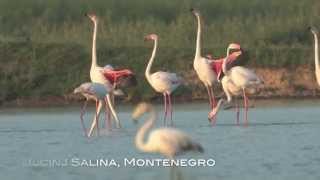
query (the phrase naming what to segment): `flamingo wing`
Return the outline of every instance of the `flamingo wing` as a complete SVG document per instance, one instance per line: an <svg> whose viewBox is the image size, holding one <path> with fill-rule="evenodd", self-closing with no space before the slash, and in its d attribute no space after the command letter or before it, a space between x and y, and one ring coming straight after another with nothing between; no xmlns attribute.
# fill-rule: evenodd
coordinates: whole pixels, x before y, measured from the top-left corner
<svg viewBox="0 0 320 180"><path fill-rule="evenodd" d="M151 76L154 88L158 88L160 92L161 91L163 92L166 91L172 91L176 88L181 84L182 78L178 76L174 73L165 72L161 71L159 71L157 72L152 74Z"/></svg>
<svg viewBox="0 0 320 180"><path fill-rule="evenodd" d="M122 77L127 76L133 75L133 72L131 70L127 69L115 70L108 68L103 68L102 71L101 71L105 78L109 80L112 84L116 83L118 79Z"/></svg>
<svg viewBox="0 0 320 180"><path fill-rule="evenodd" d="M230 69L230 76L234 83L242 87L244 87L250 85L259 84L262 82L260 78L252 71L249 69L240 66L236 66Z"/></svg>

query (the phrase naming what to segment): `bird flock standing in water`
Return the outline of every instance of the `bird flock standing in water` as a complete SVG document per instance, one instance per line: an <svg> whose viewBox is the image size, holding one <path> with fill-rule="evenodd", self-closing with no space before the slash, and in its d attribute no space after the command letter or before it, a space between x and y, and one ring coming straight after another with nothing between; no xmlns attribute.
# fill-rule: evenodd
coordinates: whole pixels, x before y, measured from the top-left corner
<svg viewBox="0 0 320 180"><path fill-rule="evenodd" d="M234 96L243 96L243 106L240 106L236 101L236 124L240 125L239 116L239 106L244 108L244 126L248 126L248 112L249 102L248 93L255 92L257 88L263 84L263 80L253 71L242 66L236 66L235 63L243 53L240 44L236 43L231 43L227 48L227 53L225 57L218 59L213 59L210 55L202 56L201 51L201 33L202 24L200 12L191 8L191 13L195 16L197 23L196 46L195 54L193 64L194 69L199 79L204 85L207 90L210 108L208 118L212 125L215 125L218 112L223 104L231 104ZM187 151L194 151L203 152L203 147L198 143L193 140L186 134L177 129L173 128L173 109L171 97L173 91L183 84L183 78L175 73L163 71L151 72L151 68L155 59L159 37L156 33L145 36L145 40L153 42L153 48L152 53L145 70L145 77L149 84L158 93L163 95L164 108L164 127L153 130L150 134L148 140L144 143L144 137L146 133L154 124L157 117L156 112L152 105L148 103L140 103L135 109L132 114L132 118L135 120L147 112L151 115L148 119L137 132L135 140L136 147L140 150L146 152L157 152L169 158L173 158L177 155ZM92 59L90 73L91 82L86 82L74 89L74 93L78 93L84 96L86 100L82 108L80 115L81 123L85 136L91 137L96 129L97 136L99 133L99 118L103 108L105 109L105 128L110 130L113 128L112 121L115 121L115 128L121 128L121 123L114 106L115 96L119 96L123 95L122 89L137 85L135 73L129 69L124 68L120 69L114 69L110 64L103 67L99 66L97 62L96 43L99 18L94 14L85 14L93 22ZM309 28L314 37L315 69L316 79L320 87L320 70L318 50L318 30L313 27ZM83 117L84 116L87 104L90 100L94 101L96 105L96 110L90 128L86 129ZM227 99L222 98L216 101L213 89L217 85L221 83L223 91Z"/></svg>

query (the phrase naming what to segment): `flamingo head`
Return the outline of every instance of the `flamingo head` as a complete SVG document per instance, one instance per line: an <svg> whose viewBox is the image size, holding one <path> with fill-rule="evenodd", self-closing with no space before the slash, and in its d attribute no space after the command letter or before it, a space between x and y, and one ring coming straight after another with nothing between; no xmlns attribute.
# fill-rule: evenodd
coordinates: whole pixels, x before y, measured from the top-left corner
<svg viewBox="0 0 320 180"><path fill-rule="evenodd" d="M85 16L89 17L93 22L97 22L98 20L98 19L95 13L86 13Z"/></svg>
<svg viewBox="0 0 320 180"><path fill-rule="evenodd" d="M158 39L158 35L154 34L150 34L144 37L146 38L143 39L148 40L157 40Z"/></svg>
<svg viewBox="0 0 320 180"><path fill-rule="evenodd" d="M318 34L318 29L312 26L308 27L308 29L314 34Z"/></svg>
<svg viewBox="0 0 320 180"><path fill-rule="evenodd" d="M241 50L241 46L239 44L235 43L231 43L230 45L229 43L228 49L237 50Z"/></svg>
<svg viewBox="0 0 320 180"><path fill-rule="evenodd" d="M147 112L150 112L153 108L153 107L150 103L142 102L140 103L139 103L133 111L132 114L132 118L135 123L139 122L138 121L138 117L139 118L144 114Z"/></svg>
<svg viewBox="0 0 320 180"><path fill-rule="evenodd" d="M198 16L200 16L200 12L193 8L191 8L190 11L191 11L193 15Z"/></svg>

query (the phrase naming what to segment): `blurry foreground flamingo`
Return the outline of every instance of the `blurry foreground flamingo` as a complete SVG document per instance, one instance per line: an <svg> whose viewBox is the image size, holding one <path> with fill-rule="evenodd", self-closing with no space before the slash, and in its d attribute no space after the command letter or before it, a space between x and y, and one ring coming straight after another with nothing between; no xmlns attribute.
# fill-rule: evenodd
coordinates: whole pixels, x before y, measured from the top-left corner
<svg viewBox="0 0 320 180"><path fill-rule="evenodd" d="M140 103L135 109L132 114L132 118L137 121L137 119L145 113L148 112L150 113L149 119L146 121L138 131L135 138L135 144L138 149L144 152L154 153L158 153L163 155L171 159L172 159L177 155L190 151L202 152L204 151L201 145L193 140L186 134L176 129L172 128L160 128L152 130L150 133L147 141L145 141L145 135L149 129L153 126L157 117L156 113L152 105L147 103Z"/></svg>

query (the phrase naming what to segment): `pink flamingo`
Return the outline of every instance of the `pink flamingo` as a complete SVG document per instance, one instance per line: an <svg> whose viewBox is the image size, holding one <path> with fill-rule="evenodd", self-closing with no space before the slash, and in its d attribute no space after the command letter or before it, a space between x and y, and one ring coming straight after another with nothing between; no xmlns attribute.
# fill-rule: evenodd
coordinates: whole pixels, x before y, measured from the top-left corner
<svg viewBox="0 0 320 180"><path fill-rule="evenodd" d="M210 64L209 59L202 57L201 52L201 22L200 13L194 9L190 9L193 14L197 19L197 24L198 22L197 29L196 49L193 66L200 80L206 87L208 93L209 99L210 108L213 108L215 105L215 100L212 87L217 81L217 76Z"/></svg>
<svg viewBox="0 0 320 180"><path fill-rule="evenodd" d="M171 98L171 93L182 83L182 79L174 73L159 71L151 74L151 67L154 60L157 48L158 38L159 37L155 34L150 34L145 37L145 40L150 40L154 41L154 46L151 57L148 63L145 73L146 78L149 83L154 89L156 91L163 94L164 100L164 124L167 125L167 124L166 120L168 111L170 112L170 115L171 125L173 125L172 116L173 111L172 107Z"/></svg>
<svg viewBox="0 0 320 180"><path fill-rule="evenodd" d="M255 86L257 86L263 83L263 81L252 71L246 68L240 66L236 66L229 69L227 69L227 66L228 58L235 59L240 55L241 55L241 51L238 51L233 53L223 60L222 69L224 76L221 81L223 89L227 97L227 101L229 104L232 100L232 96L235 95L239 95L243 94L245 113L245 126L249 125L248 124L248 119L247 117L249 100L246 94L246 89L249 89ZM210 119L214 118L216 116L221 105L226 100L223 99L219 100L218 105L214 108L212 110L209 114L208 117ZM237 124L239 124L239 111L237 107Z"/></svg>

